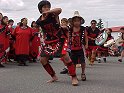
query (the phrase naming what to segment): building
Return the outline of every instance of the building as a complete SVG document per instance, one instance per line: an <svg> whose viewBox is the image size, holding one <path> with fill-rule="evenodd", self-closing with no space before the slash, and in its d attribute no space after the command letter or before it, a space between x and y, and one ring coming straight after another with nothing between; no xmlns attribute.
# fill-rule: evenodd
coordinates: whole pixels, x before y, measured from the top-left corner
<svg viewBox="0 0 124 93"><path fill-rule="evenodd" d="M120 28L123 27L124 27L124 26L120 26L116 27L111 27L112 31L112 36L115 38L113 39L117 39L120 35Z"/></svg>

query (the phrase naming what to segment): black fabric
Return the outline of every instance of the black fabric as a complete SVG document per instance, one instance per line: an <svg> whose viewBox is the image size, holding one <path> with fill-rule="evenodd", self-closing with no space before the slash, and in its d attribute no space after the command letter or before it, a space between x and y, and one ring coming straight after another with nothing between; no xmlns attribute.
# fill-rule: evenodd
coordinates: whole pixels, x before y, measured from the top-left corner
<svg viewBox="0 0 124 93"><path fill-rule="evenodd" d="M5 25L4 27L0 29L0 33L1 33L6 29Z"/></svg>
<svg viewBox="0 0 124 93"><path fill-rule="evenodd" d="M65 39L60 39L59 43L60 41L60 46L58 51L56 52L54 52L56 53L52 55L48 54L45 53L45 48L44 47L46 46L42 46L43 48L41 52L41 57L50 56L55 56L59 57L63 55L61 53L64 45ZM55 43L51 43L51 45L53 44ZM47 44L46 43L46 45L47 45Z"/></svg>
<svg viewBox="0 0 124 93"><path fill-rule="evenodd" d="M123 32L121 37L124 41L124 34Z"/></svg>
<svg viewBox="0 0 124 93"><path fill-rule="evenodd" d="M4 27L0 29L0 33L4 32L6 29L5 35L6 33L6 36L10 35L11 33L9 29L8 32L5 25Z"/></svg>
<svg viewBox="0 0 124 93"><path fill-rule="evenodd" d="M4 52L4 44L0 44L0 53Z"/></svg>
<svg viewBox="0 0 124 93"><path fill-rule="evenodd" d="M16 40L16 37L13 35L11 35L11 40Z"/></svg>
<svg viewBox="0 0 124 93"><path fill-rule="evenodd" d="M82 26L81 27L81 34L80 39L81 37L81 42L84 46L86 44L85 39L85 30L86 28Z"/></svg>
<svg viewBox="0 0 124 93"><path fill-rule="evenodd" d="M6 54L6 52L4 52L4 53L0 58L0 63L1 63L3 59L7 57Z"/></svg>
<svg viewBox="0 0 124 93"><path fill-rule="evenodd" d="M6 34L7 36L12 34L11 33L10 31L6 31Z"/></svg>
<svg viewBox="0 0 124 93"><path fill-rule="evenodd" d="M99 36L100 30L97 28L93 31L91 27L88 27L86 30L89 37L94 38L94 39L97 38L98 34ZM88 39L88 45L91 46L96 46L95 41L95 40Z"/></svg>
<svg viewBox="0 0 124 93"><path fill-rule="evenodd" d="M16 59L19 63L19 61L24 62L28 60L29 58L29 56L27 55L16 55Z"/></svg>
<svg viewBox="0 0 124 93"><path fill-rule="evenodd" d="M40 26L41 27L45 38L44 43L45 41L45 46L43 44L42 48L43 47L41 54L42 58L44 56L49 56L52 54L46 54L45 51L46 50L45 47L49 47L49 46L47 45L53 46L54 47L59 41L60 46L58 51L55 53L51 55L55 56L53 55L59 55L60 57L62 49L62 48L64 44L65 39L60 37L62 36L62 34L66 36L64 32L65 31L61 29L63 28L61 28L59 23L58 23L54 14L49 14L47 18L47 19L41 21L40 19L41 17L36 21L36 24ZM50 52L53 51L49 48L48 49L48 51ZM53 42L51 43L48 42Z"/></svg>
<svg viewBox="0 0 124 93"><path fill-rule="evenodd" d="M77 50L79 51L75 50L77 51L71 51L71 57L72 61L75 65L81 63L79 64L85 63L85 59L84 52L83 50Z"/></svg>
<svg viewBox="0 0 124 93"><path fill-rule="evenodd" d="M41 21L40 18L36 21L36 24L40 26L42 29L44 36L46 37L45 40L54 40L59 38L58 34L60 31L60 25L57 21L54 15L55 14L49 14L46 20Z"/></svg>
<svg viewBox="0 0 124 93"><path fill-rule="evenodd" d="M59 28L61 29L61 31L60 35L62 35L66 37L67 39L68 37L69 27L65 28L61 28L63 27Z"/></svg>

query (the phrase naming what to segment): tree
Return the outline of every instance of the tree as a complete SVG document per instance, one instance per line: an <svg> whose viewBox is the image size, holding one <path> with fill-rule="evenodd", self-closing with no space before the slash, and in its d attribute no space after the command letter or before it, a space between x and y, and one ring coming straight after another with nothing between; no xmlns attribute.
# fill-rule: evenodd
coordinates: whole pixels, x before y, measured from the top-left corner
<svg viewBox="0 0 124 93"><path fill-rule="evenodd" d="M97 24L97 27L100 29L104 28L104 26L101 18L99 19L97 20L99 20Z"/></svg>

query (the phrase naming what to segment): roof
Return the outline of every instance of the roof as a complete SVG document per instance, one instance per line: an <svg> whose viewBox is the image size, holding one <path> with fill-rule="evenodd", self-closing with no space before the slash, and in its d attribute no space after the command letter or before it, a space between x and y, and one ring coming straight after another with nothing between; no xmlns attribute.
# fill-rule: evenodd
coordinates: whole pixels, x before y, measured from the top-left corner
<svg viewBox="0 0 124 93"><path fill-rule="evenodd" d="M119 26L117 27L111 27L113 33L114 32L120 32L120 28L123 27L124 27L124 26Z"/></svg>

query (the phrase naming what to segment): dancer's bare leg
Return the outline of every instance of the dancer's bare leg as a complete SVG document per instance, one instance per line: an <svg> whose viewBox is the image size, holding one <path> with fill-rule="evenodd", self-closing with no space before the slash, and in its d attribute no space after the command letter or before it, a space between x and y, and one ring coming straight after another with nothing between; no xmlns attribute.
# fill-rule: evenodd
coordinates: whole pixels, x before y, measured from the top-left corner
<svg viewBox="0 0 124 93"><path fill-rule="evenodd" d="M88 55L89 65L91 65L91 58L92 52L88 53Z"/></svg>
<svg viewBox="0 0 124 93"><path fill-rule="evenodd" d="M59 79L58 78L56 75L52 77L52 79L47 81L47 83L50 83L55 82Z"/></svg>
<svg viewBox="0 0 124 93"><path fill-rule="evenodd" d="M124 49L121 54L121 59L123 59L124 55Z"/></svg>
<svg viewBox="0 0 124 93"><path fill-rule="evenodd" d="M118 58L119 63L120 61L121 63L124 56L124 49L121 53L121 55L119 59Z"/></svg>
<svg viewBox="0 0 124 93"><path fill-rule="evenodd" d="M93 65L96 57L96 51L94 50L92 51L91 60L91 65Z"/></svg>

